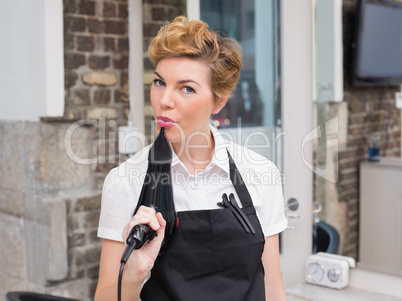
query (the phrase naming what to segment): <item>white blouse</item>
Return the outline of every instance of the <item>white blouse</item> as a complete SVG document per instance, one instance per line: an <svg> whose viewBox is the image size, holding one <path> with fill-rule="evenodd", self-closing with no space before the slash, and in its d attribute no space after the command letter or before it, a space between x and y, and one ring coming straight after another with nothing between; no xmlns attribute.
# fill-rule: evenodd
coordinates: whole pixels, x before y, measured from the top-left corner
<svg viewBox="0 0 402 301"><path fill-rule="evenodd" d="M221 210L217 203L222 201L222 193L228 194L233 193L240 207L241 203L230 179L229 162L227 152L228 149L245 183L250 194L265 236L266 237L274 235L284 230L287 226L282 189L283 176L272 162L258 154L246 148L225 140L217 130L211 127L211 131L215 141L215 150L212 161L205 170L194 175L190 174L187 169L174 152L171 167L173 194L176 212L183 211L209 209ZM138 201L148 166L148 153L151 146L147 146L125 162L110 171L105 180L103 188L101 212L98 230L98 237L111 240L122 241L123 228L131 220Z"/></svg>

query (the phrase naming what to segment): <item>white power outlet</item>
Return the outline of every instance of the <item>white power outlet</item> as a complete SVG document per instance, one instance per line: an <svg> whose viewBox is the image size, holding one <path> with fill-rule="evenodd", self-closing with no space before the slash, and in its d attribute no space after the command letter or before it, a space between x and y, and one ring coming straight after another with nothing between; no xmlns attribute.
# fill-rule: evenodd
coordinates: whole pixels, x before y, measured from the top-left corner
<svg viewBox="0 0 402 301"><path fill-rule="evenodd" d="M396 95L396 107L400 109L402 109L402 92L397 92Z"/></svg>

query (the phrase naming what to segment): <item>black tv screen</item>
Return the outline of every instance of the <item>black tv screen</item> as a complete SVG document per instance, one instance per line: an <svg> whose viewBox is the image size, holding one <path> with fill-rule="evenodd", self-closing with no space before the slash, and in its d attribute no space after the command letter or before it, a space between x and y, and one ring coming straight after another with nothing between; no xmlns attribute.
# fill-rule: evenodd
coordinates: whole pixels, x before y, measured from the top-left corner
<svg viewBox="0 0 402 301"><path fill-rule="evenodd" d="M356 16L356 27L352 74L352 84L358 86L362 86L377 85L382 86L391 85L402 85L402 3L400 2L385 0L361 0L359 4Z"/></svg>

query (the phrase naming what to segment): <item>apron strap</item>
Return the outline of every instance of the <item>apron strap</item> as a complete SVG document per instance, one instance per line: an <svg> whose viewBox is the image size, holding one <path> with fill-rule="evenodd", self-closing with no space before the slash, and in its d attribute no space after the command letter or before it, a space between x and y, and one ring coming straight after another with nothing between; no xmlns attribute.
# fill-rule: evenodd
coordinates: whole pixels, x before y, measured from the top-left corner
<svg viewBox="0 0 402 301"><path fill-rule="evenodd" d="M230 173L230 177L231 181L242 204L243 208L253 206L252 200L247 188L242 177L241 176L235 164L233 159L230 154L228 150L227 150L229 161Z"/></svg>

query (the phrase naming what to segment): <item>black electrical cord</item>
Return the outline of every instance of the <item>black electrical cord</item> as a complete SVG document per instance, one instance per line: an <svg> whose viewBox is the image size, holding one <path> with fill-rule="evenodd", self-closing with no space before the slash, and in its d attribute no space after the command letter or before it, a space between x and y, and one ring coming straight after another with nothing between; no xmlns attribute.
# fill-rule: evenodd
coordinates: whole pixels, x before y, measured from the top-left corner
<svg viewBox="0 0 402 301"><path fill-rule="evenodd" d="M122 262L120 268L118 280L118 301L121 301L121 293L122 279L124 268L126 263Z"/></svg>
<svg viewBox="0 0 402 301"><path fill-rule="evenodd" d="M121 301L121 290L123 273L125 265L131 254L135 250L140 248L147 242L152 240L158 234L154 230L147 225L135 225L131 230L128 236L126 241L127 245L121 259L121 263L118 280L118 301Z"/></svg>

